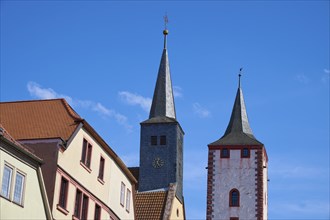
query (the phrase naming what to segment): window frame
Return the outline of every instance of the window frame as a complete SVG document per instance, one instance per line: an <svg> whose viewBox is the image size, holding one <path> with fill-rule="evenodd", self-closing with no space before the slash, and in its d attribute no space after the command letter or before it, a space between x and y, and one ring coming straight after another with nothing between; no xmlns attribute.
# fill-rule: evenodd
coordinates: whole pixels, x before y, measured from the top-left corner
<svg viewBox="0 0 330 220"><path fill-rule="evenodd" d="M250 149L245 147L241 149L241 158L250 158ZM247 150L247 155L244 154L244 151Z"/></svg>
<svg viewBox="0 0 330 220"><path fill-rule="evenodd" d="M25 187L26 174L22 173L24 172L16 171L15 176L15 181L13 195L12 201L17 204L23 206L24 197ZM22 178L22 182L20 184L21 189L20 187L19 201L16 201L15 198L16 189L18 176L19 174Z"/></svg>
<svg viewBox="0 0 330 220"><path fill-rule="evenodd" d="M14 169L13 167L5 163L4 166L2 177L1 184L1 190L0 194L2 197L7 199L10 200L12 185L12 181L13 177ZM3 194L4 178L5 168L8 168L10 171L8 183L7 187L6 191L7 189L7 195L5 195Z"/></svg>
<svg viewBox="0 0 330 220"><path fill-rule="evenodd" d="M123 208L124 207L125 199L125 189L126 187L124 183L122 182L121 183L120 199L120 204Z"/></svg>
<svg viewBox="0 0 330 220"><path fill-rule="evenodd" d="M150 136L150 145L153 146L157 146L158 144L158 137L154 135Z"/></svg>
<svg viewBox="0 0 330 220"><path fill-rule="evenodd" d="M230 149L228 148L224 148L220 150L220 158L230 158ZM227 152L227 154L224 153L225 149Z"/></svg>
<svg viewBox="0 0 330 220"><path fill-rule="evenodd" d="M100 205L96 203L95 203L94 218L94 220L101 220L102 219L101 216L101 212L102 210Z"/></svg>
<svg viewBox="0 0 330 220"><path fill-rule="evenodd" d="M131 192L127 187L126 196L126 210L129 214L130 210L130 208L131 204L130 206L131 200Z"/></svg>
<svg viewBox="0 0 330 220"><path fill-rule="evenodd" d="M81 190L77 188L76 191L75 202L74 207L73 216L79 219L80 219L81 215L82 203L83 194Z"/></svg>
<svg viewBox="0 0 330 220"><path fill-rule="evenodd" d="M100 157L100 162L99 167L98 180L100 180L103 184L104 182L104 174L105 162L105 158L101 156Z"/></svg>
<svg viewBox="0 0 330 220"><path fill-rule="evenodd" d="M160 138L160 145L165 146L163 145L167 145L167 136L165 135L161 135Z"/></svg>
<svg viewBox="0 0 330 220"><path fill-rule="evenodd" d="M240 195L239 190L238 190L236 188L232 189L229 193L229 206L232 207L240 207ZM237 192L235 193L237 193L237 205L234 201L233 198L233 193Z"/></svg>
<svg viewBox="0 0 330 220"><path fill-rule="evenodd" d="M91 170L91 165L92 153L92 149L93 147L91 143L85 138L83 138L82 153L81 157L81 161L80 161L83 166L90 172Z"/></svg>
<svg viewBox="0 0 330 220"><path fill-rule="evenodd" d="M69 185L69 180L67 179L63 176L61 176L60 188L59 195L58 206L63 209L66 210L67 204L68 195ZM62 184L65 183L65 186ZM61 203L63 202L64 204ZM64 187L66 188L63 188Z"/></svg>
<svg viewBox="0 0 330 220"><path fill-rule="evenodd" d="M81 215L81 219L88 219L88 213L89 201L89 197L85 194L83 194L82 199L82 208Z"/></svg>

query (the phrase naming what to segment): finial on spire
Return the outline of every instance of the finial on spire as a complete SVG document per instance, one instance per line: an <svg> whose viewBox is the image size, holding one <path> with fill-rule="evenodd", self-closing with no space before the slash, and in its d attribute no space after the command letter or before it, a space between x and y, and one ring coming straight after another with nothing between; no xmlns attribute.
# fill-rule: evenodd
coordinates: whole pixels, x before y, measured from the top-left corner
<svg viewBox="0 0 330 220"><path fill-rule="evenodd" d="M167 12L164 17L164 28L163 32L164 36L164 50L166 47L166 42L168 33L169 33L167 28L168 20Z"/></svg>
<svg viewBox="0 0 330 220"><path fill-rule="evenodd" d="M239 79L239 89L241 87L241 83L242 69L244 68L241 67L239 71L239 75L238 73Z"/></svg>

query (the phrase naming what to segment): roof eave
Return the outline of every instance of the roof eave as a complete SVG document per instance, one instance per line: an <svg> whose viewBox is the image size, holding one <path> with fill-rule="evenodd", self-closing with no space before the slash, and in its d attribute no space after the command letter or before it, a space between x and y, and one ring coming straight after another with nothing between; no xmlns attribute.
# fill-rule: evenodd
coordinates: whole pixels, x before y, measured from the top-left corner
<svg viewBox="0 0 330 220"><path fill-rule="evenodd" d="M122 160L119 157L112 149L104 140L94 129L86 120L83 120L82 123L83 123L83 127L92 135L103 148L115 161L125 174L130 180L134 185L135 183L136 185L137 181L133 175L129 170Z"/></svg>

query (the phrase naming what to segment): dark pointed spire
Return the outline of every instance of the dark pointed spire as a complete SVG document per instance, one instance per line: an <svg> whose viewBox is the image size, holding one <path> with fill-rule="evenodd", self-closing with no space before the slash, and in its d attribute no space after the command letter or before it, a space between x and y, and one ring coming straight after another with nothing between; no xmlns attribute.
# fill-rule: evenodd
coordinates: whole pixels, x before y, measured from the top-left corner
<svg viewBox="0 0 330 220"><path fill-rule="evenodd" d="M229 124L228 125L226 131L224 135L225 136L230 133L236 133L236 132L240 133L244 133L252 137L254 137L248 121L248 119L245 104L243 94L240 83L241 75L240 73L239 75L239 85L236 96L235 101L232 112Z"/></svg>
<svg viewBox="0 0 330 220"><path fill-rule="evenodd" d="M242 67L240 70L238 88L230 120L224 135L217 141L210 144L211 145L233 145L258 144L262 144L254 136L251 128L250 127L247 115L243 94L241 87L241 76Z"/></svg>
<svg viewBox="0 0 330 220"><path fill-rule="evenodd" d="M176 119L176 116L174 100L172 85L170 72L168 56L166 45L167 35L168 35L168 31L166 28L163 32L164 36L164 47L159 68L157 80L155 88L154 93L152 104L150 112L149 119L157 117L166 117ZM165 22L167 22L167 18L165 18Z"/></svg>

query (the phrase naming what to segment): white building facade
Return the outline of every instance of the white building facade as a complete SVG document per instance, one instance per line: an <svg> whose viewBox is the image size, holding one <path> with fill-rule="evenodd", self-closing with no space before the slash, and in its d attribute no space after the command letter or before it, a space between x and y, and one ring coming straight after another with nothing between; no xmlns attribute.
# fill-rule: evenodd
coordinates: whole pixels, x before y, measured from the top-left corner
<svg viewBox="0 0 330 220"><path fill-rule="evenodd" d="M267 202L268 160L266 150L263 144L255 138L249 125L244 102L243 95L241 88L239 86L230 121L225 134L218 140L208 145L209 150L208 157L207 202L207 211L206 216L208 220L215 219L227 219L231 220L248 219L266 220L268 215Z"/></svg>

